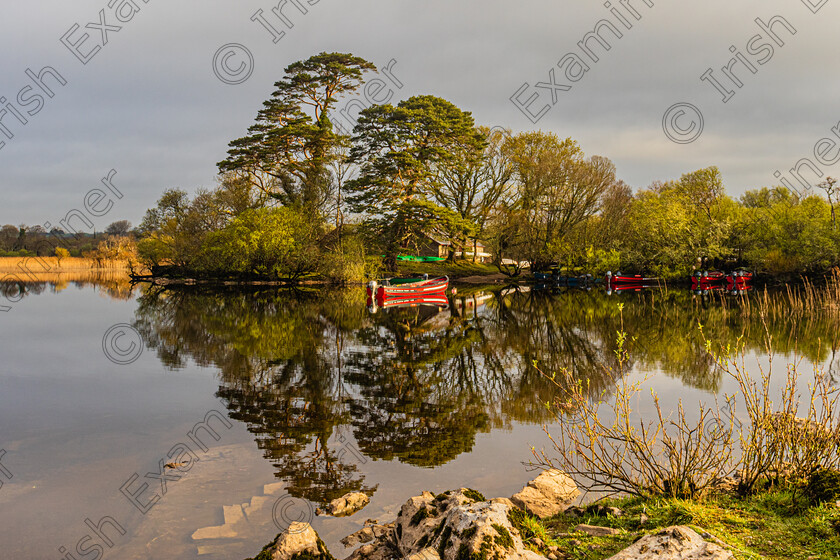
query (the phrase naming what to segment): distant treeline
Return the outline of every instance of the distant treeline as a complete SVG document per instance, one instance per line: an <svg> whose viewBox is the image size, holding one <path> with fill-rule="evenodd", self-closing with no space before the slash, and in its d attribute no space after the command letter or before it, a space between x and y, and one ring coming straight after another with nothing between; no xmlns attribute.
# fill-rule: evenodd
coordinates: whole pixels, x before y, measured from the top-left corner
<svg viewBox="0 0 840 560"><path fill-rule="evenodd" d="M351 54L323 53L290 65L244 137L230 141L228 157L219 164L219 185L191 196L179 189L168 189L138 227L138 257L157 274L182 274L237 278L300 278L315 274L337 281L357 281L377 272L380 265L393 269L398 254L414 254L431 240L448 247L450 256L469 254L480 239L500 270L516 276L525 262L535 271L555 266L601 274L608 269L680 277L698 268L748 267L771 275L819 274L840 263L840 238L835 227L835 180L827 177L818 190L802 195L777 186L751 190L737 200L726 195L719 170L711 166L635 191L618 178L609 158L586 155L574 140L545 132L522 132L477 126L471 114L438 97L421 94L393 104L372 105L361 111L352 136L342 135L329 119L338 101L363 86L365 73L376 70L373 64ZM389 102L393 91L380 97Z"/></svg>
<svg viewBox="0 0 840 560"><path fill-rule="evenodd" d="M128 254L133 255L133 242L134 234L130 221L120 220L110 224L103 232L85 233L68 233L59 228L52 228L48 231L43 226L22 224L18 226L7 224L0 227L0 257L35 257L56 256L56 249L61 249L59 256L82 257L91 257L95 258L102 245L119 243L126 244L126 240L130 246ZM119 238L128 238L120 241Z"/></svg>

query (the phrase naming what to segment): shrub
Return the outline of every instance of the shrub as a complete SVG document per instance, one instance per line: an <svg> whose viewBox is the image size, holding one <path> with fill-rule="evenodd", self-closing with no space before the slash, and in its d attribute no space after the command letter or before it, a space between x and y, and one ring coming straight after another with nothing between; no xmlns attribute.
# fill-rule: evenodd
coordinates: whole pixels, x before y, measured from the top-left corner
<svg viewBox="0 0 840 560"><path fill-rule="evenodd" d="M733 422L722 418L719 408L698 403L696 422L687 418L682 402L678 402L675 415L664 415L657 395L651 391L656 414L654 420L643 420L633 409L632 404L642 389L644 381L632 383L624 379L624 365L629 357L626 334L618 332L618 371L607 371L616 381L614 397L608 404L604 398L589 399L589 385L577 380L566 370L549 378L560 390L563 396L546 405L556 414L560 430L558 437L549 436L557 454L553 457L546 452L533 450L538 466L560 469L570 475L584 489L609 495L620 493L642 496L693 497L701 495L733 471Z"/></svg>
<svg viewBox="0 0 840 560"><path fill-rule="evenodd" d="M61 260L62 260L70 256L70 251L63 247L56 247L54 253L55 251L55 256L57 260L59 268L61 265Z"/></svg>
<svg viewBox="0 0 840 560"><path fill-rule="evenodd" d="M764 368L760 363L757 380L746 368L743 353L724 349L720 355L711 353L717 365L737 382L746 411L748 423L738 429L740 444L740 493L745 494L753 493L760 483L783 479L803 481L820 469L836 469L840 467L840 389L831 385L830 376L814 366L814 378L803 395L799 388L801 375L797 359L787 366L785 377L778 402L774 402L770 383L775 379L772 367L774 352L769 334L765 342L770 368ZM807 402L803 407L800 403L804 396ZM705 343L711 354L709 340Z"/></svg>
<svg viewBox="0 0 840 560"><path fill-rule="evenodd" d="M320 260L319 272L328 280L334 283L341 284L362 283L368 278L367 259L362 241L355 237L345 237L339 246L334 249L323 251Z"/></svg>
<svg viewBox="0 0 840 560"><path fill-rule="evenodd" d="M835 502L840 496L840 471L824 468L819 468L810 475L803 493L806 498L814 505L826 502Z"/></svg>

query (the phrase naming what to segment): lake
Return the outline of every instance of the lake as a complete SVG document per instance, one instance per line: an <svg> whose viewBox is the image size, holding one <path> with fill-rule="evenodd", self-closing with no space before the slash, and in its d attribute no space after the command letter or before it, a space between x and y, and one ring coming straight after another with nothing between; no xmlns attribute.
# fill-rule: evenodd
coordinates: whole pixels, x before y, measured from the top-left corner
<svg viewBox="0 0 840 560"><path fill-rule="evenodd" d="M103 279L2 284L0 323L0 539L4 557L33 559L134 558L232 559L254 556L288 521L312 518L313 509L352 490L369 493L372 503L349 518L314 517L312 524L338 558L350 553L338 541L370 518L388 522L412 494L469 486L491 497L512 495L537 474L527 468L532 449L550 446L542 427L557 430L557 421L544 404L558 396L558 387L543 374L566 368L577 379L587 380L593 397L611 394L619 330L628 332L628 378L647 379L667 409L731 392L734 385L706 354L704 336L717 345L742 341L748 366L763 363L765 336L770 333L777 356L815 362L837 377L838 318L831 314L796 314L784 305L786 293L700 296L685 290L654 290L607 295L601 290L460 287L447 306L369 311L362 288L343 290L290 290L267 286L213 288L133 286L122 280ZM640 401L641 411L651 411L649 399Z"/></svg>

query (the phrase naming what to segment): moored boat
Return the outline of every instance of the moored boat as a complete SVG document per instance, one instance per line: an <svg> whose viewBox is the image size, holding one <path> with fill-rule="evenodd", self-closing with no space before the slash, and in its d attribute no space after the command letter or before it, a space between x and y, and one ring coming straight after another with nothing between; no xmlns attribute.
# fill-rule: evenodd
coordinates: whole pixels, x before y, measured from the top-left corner
<svg viewBox="0 0 840 560"><path fill-rule="evenodd" d="M619 272L612 274L612 272L608 271L604 280L607 285L629 284L640 285L656 285L661 280L657 277L645 277L641 275L624 275Z"/></svg>

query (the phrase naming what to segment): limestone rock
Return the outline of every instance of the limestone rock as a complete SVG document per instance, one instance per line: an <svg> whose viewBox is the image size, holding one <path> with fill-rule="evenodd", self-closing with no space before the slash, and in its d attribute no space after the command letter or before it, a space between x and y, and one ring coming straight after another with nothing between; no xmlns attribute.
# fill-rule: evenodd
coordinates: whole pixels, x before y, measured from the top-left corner
<svg viewBox="0 0 840 560"><path fill-rule="evenodd" d="M730 560L734 555L717 544L705 542L702 537L691 529L685 526L672 526L641 538L632 545L611 557L607 560Z"/></svg>
<svg viewBox="0 0 840 560"><path fill-rule="evenodd" d="M498 497L490 500L490 503L498 503L507 505L512 508L517 506L508 498L502 497Z"/></svg>
<svg viewBox="0 0 840 560"><path fill-rule="evenodd" d="M584 524L579 524L573 530L583 532L591 536L597 536L595 537L615 535L621 532L617 529L608 527L596 526Z"/></svg>
<svg viewBox="0 0 840 560"><path fill-rule="evenodd" d="M346 547L351 547L361 543L367 543L373 541L375 537L374 531L371 526L366 526L358 531L341 539L341 543Z"/></svg>
<svg viewBox="0 0 840 560"><path fill-rule="evenodd" d="M327 505L325 513L337 517L341 517L351 515L362 509L370 502L370 498L365 494L361 492L352 492L333 500Z"/></svg>
<svg viewBox="0 0 840 560"><path fill-rule="evenodd" d="M324 560L334 560L315 531L308 523L293 522L286 531L278 535L277 539L268 549L271 560L291 560L296 554L307 553L312 557Z"/></svg>
<svg viewBox="0 0 840 560"><path fill-rule="evenodd" d="M347 560L397 560L400 556L395 545L394 522L382 525L375 524L367 525L361 530L354 534L364 533L365 538L371 534L373 538L373 543L364 545L353 552ZM347 546L354 546L345 542L353 537L353 534L340 541Z"/></svg>
<svg viewBox="0 0 840 560"><path fill-rule="evenodd" d="M441 560L440 556L436 550L432 548L426 548L407 557L406 560Z"/></svg>
<svg viewBox="0 0 840 560"><path fill-rule="evenodd" d="M406 558L429 549L433 549L442 560L455 560L459 558L479 556L501 560L542 560L543 557L525 548L518 532L511 524L508 514L511 508L507 503L476 501L474 493L464 488L435 496L427 492L420 496L411 497L402 507L396 521L395 535L397 548L400 556ZM429 557L415 560L437 560Z"/></svg>
<svg viewBox="0 0 840 560"><path fill-rule="evenodd" d="M511 497L511 501L518 507L540 518L550 517L564 511L569 507L571 503L580 493L574 481L564 473L554 468L543 472L525 486L523 490Z"/></svg>

